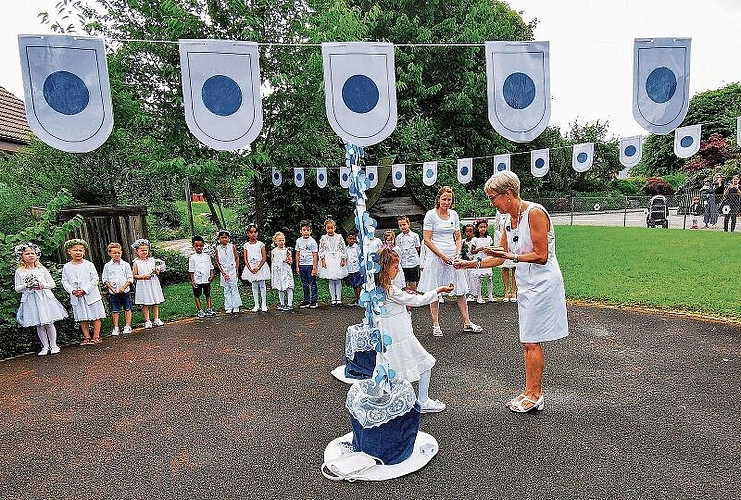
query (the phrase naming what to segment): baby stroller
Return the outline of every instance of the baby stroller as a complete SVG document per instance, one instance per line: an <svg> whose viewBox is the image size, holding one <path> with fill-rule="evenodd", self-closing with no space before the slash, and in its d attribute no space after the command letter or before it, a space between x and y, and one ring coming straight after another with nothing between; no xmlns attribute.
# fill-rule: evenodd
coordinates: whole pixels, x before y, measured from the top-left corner
<svg viewBox="0 0 741 500"><path fill-rule="evenodd" d="M646 223L648 228L660 226L668 229L668 217L669 211L666 197L662 195L656 195L650 199L647 211Z"/></svg>

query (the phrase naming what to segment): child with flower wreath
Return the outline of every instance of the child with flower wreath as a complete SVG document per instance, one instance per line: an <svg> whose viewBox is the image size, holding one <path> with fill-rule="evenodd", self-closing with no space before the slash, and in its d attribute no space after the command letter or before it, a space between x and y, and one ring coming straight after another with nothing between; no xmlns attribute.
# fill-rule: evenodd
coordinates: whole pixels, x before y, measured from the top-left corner
<svg viewBox="0 0 741 500"><path fill-rule="evenodd" d="M157 262L150 254L150 243L148 239L140 238L133 243L132 246L136 253L137 257L132 263L133 276L136 282L135 295L135 303L142 306L142 312L145 320L144 328L149 329L155 326L163 326L164 322L159 317L159 304L164 301L164 297L158 275L165 270L165 264L161 261ZM150 305L152 308L154 316L154 321L150 321Z"/></svg>
<svg viewBox="0 0 741 500"><path fill-rule="evenodd" d="M15 291L21 294L21 301L16 317L17 322L24 327L31 327L35 326L42 346L39 356L59 353L60 349L57 343L57 334L54 322L68 317L67 311L55 297L51 291L56 285L49 271L39 262L40 248L33 243L27 242L17 245L14 249L14 255L19 264L14 277Z"/></svg>
<svg viewBox="0 0 741 500"><path fill-rule="evenodd" d="M102 342L100 338L101 320L106 314L101 294L99 288L99 276L94 264L83 257L89 246L83 239L72 239L65 242L64 246L71 260L63 265L62 278L62 285L69 294L75 321L80 323L83 336L82 345L98 344ZM91 339L89 325L91 321L93 325L93 333Z"/></svg>

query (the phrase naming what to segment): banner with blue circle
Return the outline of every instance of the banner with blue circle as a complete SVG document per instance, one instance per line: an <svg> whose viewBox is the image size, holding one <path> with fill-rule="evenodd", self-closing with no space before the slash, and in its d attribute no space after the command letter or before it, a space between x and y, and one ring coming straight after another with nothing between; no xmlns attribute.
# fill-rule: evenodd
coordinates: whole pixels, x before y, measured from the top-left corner
<svg viewBox="0 0 741 500"><path fill-rule="evenodd" d="M378 182L378 166L366 166L365 171L366 177L368 181L368 188L373 188L377 186Z"/></svg>
<svg viewBox="0 0 741 500"><path fill-rule="evenodd" d="M462 184L466 184L471 181L473 168L472 158L462 158L457 160L457 178L458 182Z"/></svg>
<svg viewBox="0 0 741 500"><path fill-rule="evenodd" d="M680 127L675 130L674 145L674 152L677 157L682 158L687 158L692 156L698 152L700 148L701 132L702 124L700 124L690 126Z"/></svg>
<svg viewBox="0 0 741 500"><path fill-rule="evenodd" d="M406 179L405 172L405 164L393 164L391 172L393 185L398 188L403 187L405 184Z"/></svg>
<svg viewBox="0 0 741 500"><path fill-rule="evenodd" d="M581 143L573 146L572 151L572 168L577 172L584 172L589 170L593 166L594 150L594 143Z"/></svg>
<svg viewBox="0 0 741 500"><path fill-rule="evenodd" d="M295 167L294 170L294 185L297 187L302 187L304 186L305 178L305 171L304 167Z"/></svg>
<svg viewBox="0 0 741 500"><path fill-rule="evenodd" d="M654 38L650 39L634 39L633 96L633 115L638 124L649 132L657 134L666 134L677 128L685 118L689 104L690 58L691 38Z"/></svg>
<svg viewBox="0 0 741 500"><path fill-rule="evenodd" d="M423 163L423 183L428 186L432 186L437 180L438 163L437 161L429 161Z"/></svg>
<svg viewBox="0 0 741 500"><path fill-rule="evenodd" d="M340 186L344 188L348 188L351 183L351 166L344 166L339 168L340 182Z"/></svg>
<svg viewBox="0 0 741 500"><path fill-rule="evenodd" d="M18 35L21 69L24 86L25 106L29 127L40 140L52 147L66 152L81 153L93 151L106 141L113 129L113 113L104 42L102 38L54 35Z"/></svg>
<svg viewBox="0 0 741 500"><path fill-rule="evenodd" d="M322 188L326 187L327 183L327 171L326 167L318 167L316 173L316 180L318 188Z"/></svg>
<svg viewBox="0 0 741 500"><path fill-rule="evenodd" d="M493 172L497 173L505 171L511 171L511 154L505 154L503 155L498 155L494 156L493 163Z"/></svg>
<svg viewBox="0 0 741 500"><path fill-rule="evenodd" d="M534 177L544 177L548 173L549 169L549 150L547 147L546 149L542 149L531 151L531 172Z"/></svg>
<svg viewBox="0 0 741 500"><path fill-rule="evenodd" d="M272 167L271 178L273 185L277 187L281 185L282 181L282 172L276 167Z"/></svg>
<svg viewBox="0 0 741 500"><path fill-rule="evenodd" d="M347 42L349 43L323 43L322 48L325 91L325 102L328 121L336 134L346 142L360 146L369 146L381 142L393 133L397 123L397 104L396 100L394 50L393 44L384 43Z"/></svg>
<svg viewBox="0 0 741 500"><path fill-rule="evenodd" d="M218 40L179 40L179 46L183 94L186 123L192 134L203 144L220 151L232 151L248 147L260 134L263 124L263 117L260 93L260 78L258 44L253 42Z"/></svg>
<svg viewBox="0 0 741 500"><path fill-rule="evenodd" d="M541 134L548 125L551 109L549 59L549 42L489 42L485 43L487 82L488 112L489 120L496 131L505 138L518 143L530 142Z"/></svg>
<svg viewBox="0 0 741 500"><path fill-rule="evenodd" d="M636 165L642 160L642 136L638 135L637 136L625 137L620 137L620 163L626 167L631 167Z"/></svg>

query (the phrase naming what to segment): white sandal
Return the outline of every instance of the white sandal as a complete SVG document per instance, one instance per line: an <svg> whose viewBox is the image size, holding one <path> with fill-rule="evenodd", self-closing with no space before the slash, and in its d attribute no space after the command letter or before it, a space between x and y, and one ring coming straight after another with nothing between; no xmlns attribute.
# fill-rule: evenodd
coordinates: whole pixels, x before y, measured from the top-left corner
<svg viewBox="0 0 741 500"><path fill-rule="evenodd" d="M432 331L432 335L436 337L442 337L443 335L443 333L440 326L435 326L433 325Z"/></svg>
<svg viewBox="0 0 741 500"><path fill-rule="evenodd" d="M534 410L541 411L544 409L544 397L542 394L536 401L528 397L523 393L518 396L507 403L506 406L513 412L522 413L526 413ZM527 403L531 404L527 406L523 405Z"/></svg>

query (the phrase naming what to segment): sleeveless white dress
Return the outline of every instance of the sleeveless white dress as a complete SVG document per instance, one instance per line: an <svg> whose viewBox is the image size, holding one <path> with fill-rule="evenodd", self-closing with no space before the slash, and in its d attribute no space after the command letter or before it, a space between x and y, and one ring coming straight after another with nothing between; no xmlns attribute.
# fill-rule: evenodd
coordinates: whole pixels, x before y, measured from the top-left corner
<svg viewBox="0 0 741 500"><path fill-rule="evenodd" d="M534 207L543 210L549 219L548 244L548 259L546 264L520 262L515 264L515 275L518 287L518 306L520 341L524 343L537 343L561 339L568 335L568 325L565 292L562 274L555 253L555 237L553 225L547 212L540 204L531 203L523 213L518 228L512 229L510 217L506 216L505 227L511 228L507 234L511 253L526 254L534 251L529 224L529 216Z"/></svg>
<svg viewBox="0 0 741 500"><path fill-rule="evenodd" d="M342 259L347 259L346 246L342 237L339 233L335 233L332 237L326 234L322 236L319 243L318 252L319 263L318 266L318 275L320 278L333 280L342 279L348 275L347 266L341 264ZM322 264L321 259L325 260L326 268Z"/></svg>

